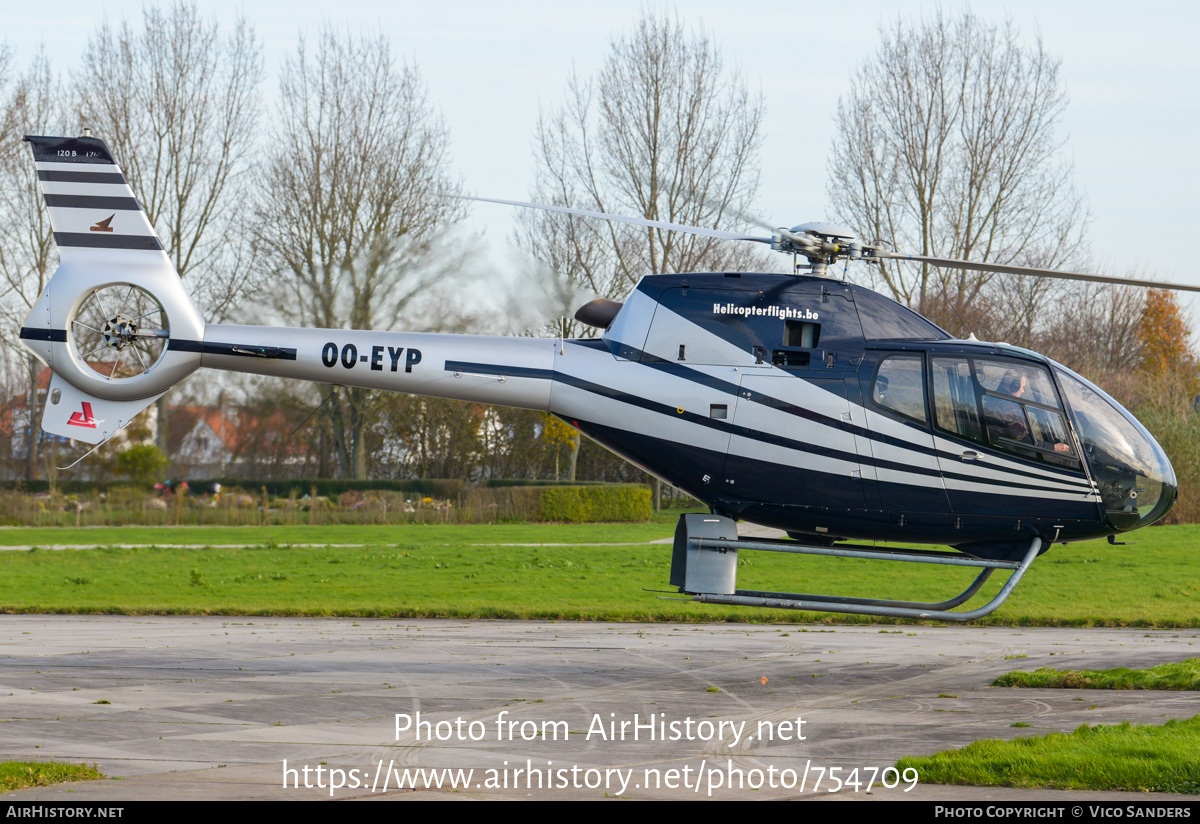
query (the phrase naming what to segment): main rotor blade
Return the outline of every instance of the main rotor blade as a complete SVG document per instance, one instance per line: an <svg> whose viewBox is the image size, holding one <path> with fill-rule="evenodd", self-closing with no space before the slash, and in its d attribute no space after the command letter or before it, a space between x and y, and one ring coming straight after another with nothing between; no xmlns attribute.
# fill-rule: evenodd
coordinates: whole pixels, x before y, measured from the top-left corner
<svg viewBox="0 0 1200 824"><path fill-rule="evenodd" d="M1200 292L1200 286L1170 283L1167 282L1079 273L954 259L947 259L918 255L912 255L878 250L872 256L878 258L922 262L941 267L980 271L1086 281L1108 284Z"/></svg>
<svg viewBox="0 0 1200 824"><path fill-rule="evenodd" d="M654 228L683 232L703 236L722 239L750 241L770 244L773 240L769 237L760 237L661 221L617 215L567 207L489 198L455 195L449 195L455 198L551 211L586 217L592 217Z"/></svg>

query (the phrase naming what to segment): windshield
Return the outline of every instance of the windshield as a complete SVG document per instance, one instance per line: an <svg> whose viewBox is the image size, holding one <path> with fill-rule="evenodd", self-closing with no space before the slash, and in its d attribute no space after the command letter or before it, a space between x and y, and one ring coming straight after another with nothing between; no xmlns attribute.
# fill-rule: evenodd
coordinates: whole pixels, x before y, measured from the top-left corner
<svg viewBox="0 0 1200 824"><path fill-rule="evenodd" d="M1177 487L1175 474L1162 448L1136 419L1100 389L1057 364L1056 372L1069 404L1084 454L1102 499L1103 506L1111 526L1122 531L1134 529L1151 524L1166 514L1175 502Z"/></svg>

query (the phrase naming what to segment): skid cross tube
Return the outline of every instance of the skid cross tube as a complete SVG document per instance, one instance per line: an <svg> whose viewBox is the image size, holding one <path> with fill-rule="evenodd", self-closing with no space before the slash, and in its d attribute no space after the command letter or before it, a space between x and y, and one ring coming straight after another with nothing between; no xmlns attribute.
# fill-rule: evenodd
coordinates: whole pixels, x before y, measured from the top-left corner
<svg viewBox="0 0 1200 824"><path fill-rule="evenodd" d="M765 591L737 590L736 594L747 597L764 598L781 598L787 600L800 600L819 601L834 604L889 606L936 611L952 609L964 603L974 596L995 570L985 569L977 576L969 587L956 597L940 602L933 603L834 596L824 596L817 594L780 593Z"/></svg>
<svg viewBox="0 0 1200 824"><path fill-rule="evenodd" d="M688 544L696 549L723 552L740 549L785 552L842 557L865 558L981 568L981 572L967 589L953 598L938 603L742 590L735 590L732 594L712 593L691 593L696 602L765 607L955 622L970 621L987 615L999 607L1011 593L1044 545L1041 538L1033 538L1021 562L975 558L955 553L919 550L883 549L865 546L816 547L800 545L792 542L767 540L747 541L739 539L703 537L688 539ZM966 612L948 611L972 598L996 569L1010 570L1012 574L996 596L982 607Z"/></svg>

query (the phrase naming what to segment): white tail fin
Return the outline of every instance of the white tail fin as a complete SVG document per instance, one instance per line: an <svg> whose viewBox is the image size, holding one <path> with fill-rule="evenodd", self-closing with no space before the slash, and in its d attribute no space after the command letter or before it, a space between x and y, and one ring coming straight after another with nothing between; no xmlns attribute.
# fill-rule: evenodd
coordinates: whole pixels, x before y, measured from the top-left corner
<svg viewBox="0 0 1200 824"><path fill-rule="evenodd" d="M21 328L21 341L54 372L42 425L46 431L94 444L108 439L134 416L200 365L199 341L204 339L204 321L185 291L152 226L103 141L92 137L69 138L28 136L62 262Z"/></svg>
<svg viewBox="0 0 1200 824"><path fill-rule="evenodd" d="M93 249L113 250L162 251L162 245L103 140L89 137L65 138L26 136L25 140L32 145L39 179L63 263L82 255L85 259Z"/></svg>

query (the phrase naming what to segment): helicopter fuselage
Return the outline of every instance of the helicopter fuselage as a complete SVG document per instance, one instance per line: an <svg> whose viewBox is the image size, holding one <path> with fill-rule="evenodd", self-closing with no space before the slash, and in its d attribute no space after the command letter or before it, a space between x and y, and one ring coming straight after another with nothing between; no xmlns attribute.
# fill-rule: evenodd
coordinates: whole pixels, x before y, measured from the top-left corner
<svg viewBox="0 0 1200 824"><path fill-rule="evenodd" d="M1007 345L958 340L904 306L862 287L822 278L740 273L647 276L618 311L600 339L549 339L208 325L199 349L204 366L546 410L642 468L729 516L785 530L809 541L848 539L946 544L983 557L1015 557L1037 536L1049 543L1101 537L1156 521L1174 503L1175 478L1161 449L1128 412L1087 382L1038 354ZM1002 384L1021 377L1024 390Z"/></svg>

